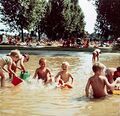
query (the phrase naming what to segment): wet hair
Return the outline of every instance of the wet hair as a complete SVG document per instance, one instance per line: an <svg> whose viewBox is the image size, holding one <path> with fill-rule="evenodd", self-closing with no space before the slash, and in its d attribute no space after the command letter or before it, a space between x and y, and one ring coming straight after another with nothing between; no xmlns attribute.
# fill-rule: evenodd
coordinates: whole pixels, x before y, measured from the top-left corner
<svg viewBox="0 0 120 116"><path fill-rule="evenodd" d="M68 65L70 64L66 61L67 62L62 62L62 65L70 66Z"/></svg>
<svg viewBox="0 0 120 116"><path fill-rule="evenodd" d="M46 59L45 58L40 58L39 63L39 65L42 61L46 61Z"/></svg>
<svg viewBox="0 0 120 116"><path fill-rule="evenodd" d="M98 62L96 63L92 66L92 68L93 72L97 72L97 71L105 68L105 65L99 62Z"/></svg>
<svg viewBox="0 0 120 116"><path fill-rule="evenodd" d="M26 60L29 61L29 54L25 53L23 55Z"/></svg>

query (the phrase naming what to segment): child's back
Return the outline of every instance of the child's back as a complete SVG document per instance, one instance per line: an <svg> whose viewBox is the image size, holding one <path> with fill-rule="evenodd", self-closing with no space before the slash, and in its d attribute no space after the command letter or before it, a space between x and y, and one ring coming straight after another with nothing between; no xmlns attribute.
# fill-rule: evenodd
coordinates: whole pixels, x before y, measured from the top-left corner
<svg viewBox="0 0 120 116"><path fill-rule="evenodd" d="M95 77L95 75L93 76L89 79L93 92L93 96L96 98L98 98L103 97L107 95L107 93L104 88L105 88L105 77L99 76L101 77Z"/></svg>

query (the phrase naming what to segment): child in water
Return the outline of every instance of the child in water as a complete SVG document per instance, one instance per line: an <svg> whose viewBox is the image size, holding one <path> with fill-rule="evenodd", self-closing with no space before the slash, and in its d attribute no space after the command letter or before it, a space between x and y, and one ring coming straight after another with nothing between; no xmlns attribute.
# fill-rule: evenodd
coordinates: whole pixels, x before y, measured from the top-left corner
<svg viewBox="0 0 120 116"><path fill-rule="evenodd" d="M113 79L116 80L119 76L120 78L120 67L117 67L115 72L114 73Z"/></svg>
<svg viewBox="0 0 120 116"><path fill-rule="evenodd" d="M46 84L53 82L52 81L51 72L50 71L46 66L46 59L42 58L39 60L39 63L40 67L36 69L35 73L33 78L36 78L37 76L38 80L41 79L45 85Z"/></svg>
<svg viewBox="0 0 120 116"><path fill-rule="evenodd" d="M25 53L25 54L20 55L20 59L19 59L16 61L12 63L11 69L16 73L17 68L20 69L24 74L26 71L24 64L24 63L29 61L29 55ZM10 80L13 76L10 72L9 75ZM17 66L18 62L20 62L20 67Z"/></svg>
<svg viewBox="0 0 120 116"><path fill-rule="evenodd" d="M120 77L120 67L116 67L118 68L110 68L106 69L106 76L109 82L109 83L113 83L116 79ZM119 83L115 85L115 90L120 90L120 83ZM110 91L108 87L108 91L109 93L113 93L111 90Z"/></svg>
<svg viewBox="0 0 120 116"><path fill-rule="evenodd" d="M55 82L56 80L58 83L58 87L65 88L65 87L70 88L72 88L73 80L73 79L72 75L68 72L69 64L68 62L63 62L61 66L62 70L63 71L58 72L58 73L55 77ZM70 85L69 81L71 77L71 83ZM58 82L57 80L59 76L59 78Z"/></svg>
<svg viewBox="0 0 120 116"><path fill-rule="evenodd" d="M17 76L15 72L11 69L12 64L18 60L19 60L20 56L20 52L17 50L12 50L9 55L10 56L5 56L0 58L0 69L1 83L1 87L4 87L5 85L5 77L4 72L5 70L6 72L11 74L15 76ZM8 66L8 70L7 71L4 67L7 65ZM3 70L4 70L4 71L3 71Z"/></svg>
<svg viewBox="0 0 120 116"><path fill-rule="evenodd" d="M116 70L116 68L107 68L105 72L105 76L107 77L109 83L113 83L114 81L113 76L114 78L114 73ZM107 87L107 91L110 95L111 94L113 93L111 89Z"/></svg>
<svg viewBox="0 0 120 116"><path fill-rule="evenodd" d="M99 61L99 55L101 52L101 50L99 49L95 49L92 54L92 61L95 62Z"/></svg>
<svg viewBox="0 0 120 116"><path fill-rule="evenodd" d="M120 78L117 78L116 81L115 81L111 84L110 84L105 76L102 76L103 71L105 67L102 63L95 63L92 68L93 69L94 75L88 79L88 81L86 85L85 92L86 90L86 96L89 97L89 90L91 85L93 92L93 97L96 98L105 97L107 94L106 86L112 90L113 89L114 89L116 83L120 81Z"/></svg>

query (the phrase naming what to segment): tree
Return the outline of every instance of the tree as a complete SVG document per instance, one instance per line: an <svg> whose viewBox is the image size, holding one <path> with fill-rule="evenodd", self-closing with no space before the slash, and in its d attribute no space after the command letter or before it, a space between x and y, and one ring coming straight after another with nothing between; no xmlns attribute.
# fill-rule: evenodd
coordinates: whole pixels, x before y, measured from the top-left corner
<svg viewBox="0 0 120 116"><path fill-rule="evenodd" d="M119 33L120 27L120 14L119 10L120 6L120 0L93 0L96 7L96 10L98 14L97 17L96 29L98 33L102 34L100 35L106 38L109 36L111 36L115 38L116 38L120 36L120 31Z"/></svg>
<svg viewBox="0 0 120 116"><path fill-rule="evenodd" d="M56 39L62 37L62 35L64 32L64 27L65 29L64 24L65 22L63 13L64 5L64 0L50 0L48 3L47 9L44 21L45 26L45 30L44 30L46 34L47 34L49 38Z"/></svg>
<svg viewBox="0 0 120 116"><path fill-rule="evenodd" d="M79 5L78 4L78 0L49 0L46 13L44 20L43 22L42 20L42 24L44 24L44 30L46 34L47 34L49 38L56 39L63 37L61 38L67 38L68 36L75 35L83 35L84 33L84 27L85 25L84 20L84 16L82 11Z"/></svg>
<svg viewBox="0 0 120 116"><path fill-rule="evenodd" d="M11 29L11 30L15 29L19 31L20 30L21 30L22 36L22 41L24 41L23 36L23 29L27 29L28 30L32 21L33 21L32 14L33 14L33 10L35 6L35 0L1 0L1 6L0 10L2 15L2 19L1 17L2 22L9 25Z"/></svg>
<svg viewBox="0 0 120 116"><path fill-rule="evenodd" d="M45 28L45 14L47 13L46 9L47 11L47 4L46 0L36 0L36 5L34 10L34 14L33 15L35 16L33 16L35 19L33 25L35 27L32 27L38 31L39 38L40 40L40 35L44 32Z"/></svg>
<svg viewBox="0 0 120 116"><path fill-rule="evenodd" d="M84 35L84 30L85 24L84 19L84 15L79 5L78 4L78 0L65 0L65 7L64 11L65 23L65 31L69 33L70 36L72 33L73 33L77 35L77 36Z"/></svg>

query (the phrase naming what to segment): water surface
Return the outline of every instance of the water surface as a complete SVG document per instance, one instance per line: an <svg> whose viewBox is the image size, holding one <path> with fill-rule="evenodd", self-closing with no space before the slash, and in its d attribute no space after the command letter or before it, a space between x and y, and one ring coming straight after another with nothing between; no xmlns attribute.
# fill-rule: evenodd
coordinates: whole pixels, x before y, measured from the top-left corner
<svg viewBox="0 0 120 116"><path fill-rule="evenodd" d="M31 72L31 79L34 74L35 68L39 67L38 62L41 57L45 57L47 60L47 65L51 71L54 77L60 69L61 63L64 61L68 61L70 65L70 69L69 70L72 75L74 78L74 88L69 90L67 89L55 89L51 86L45 87L41 87L35 82L31 83L27 82L25 82L20 85L15 87L11 87L11 83L7 82L7 87L3 89L0 89L0 116L63 116L61 115L68 116L107 116L105 115L112 116L120 116L120 96L118 95L112 95L104 99L94 100L87 99L85 96L85 92L84 91L87 80L92 74L91 65L92 67L91 57L91 53L77 52L65 52L67 51L61 52L63 51L56 52L48 51L50 52L44 51L34 53L37 55L30 55L30 60L29 62L25 64L27 69ZM106 65L108 67L115 67L120 66L120 54L116 53L104 53L100 55L100 61ZM4 55L5 54L0 54L0 56Z"/></svg>

